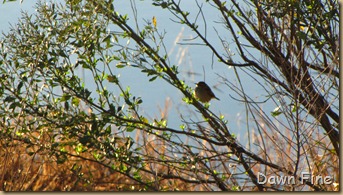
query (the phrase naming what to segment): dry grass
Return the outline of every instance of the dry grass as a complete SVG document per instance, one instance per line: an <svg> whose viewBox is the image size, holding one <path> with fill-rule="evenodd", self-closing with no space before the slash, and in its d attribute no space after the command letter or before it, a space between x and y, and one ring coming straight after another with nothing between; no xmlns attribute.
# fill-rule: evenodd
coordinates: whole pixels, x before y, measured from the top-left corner
<svg viewBox="0 0 343 195"><path fill-rule="evenodd" d="M144 184L140 184L132 179L119 172L115 172L109 168L93 160L90 150L78 156L68 156L68 158L64 163L58 164L55 156L51 156L48 150L43 147L36 146L28 148L28 144L21 141L12 140L10 141L3 139L0 143L0 190L5 191L144 191L148 190ZM178 180L160 180L145 172L141 172L141 177L143 181L154 181L152 185L157 189L167 191L186 191L194 189L190 185ZM153 171L165 173L168 171L168 167L154 162L148 162L145 168ZM146 154L152 156L157 155L155 150L157 142L150 142L145 149ZM40 146L47 144L47 139L40 138ZM68 154L75 154L74 150L70 147L66 149ZM110 161L110 159L105 160Z"/></svg>
<svg viewBox="0 0 343 195"><path fill-rule="evenodd" d="M146 183L141 184L124 174L115 171L94 160L91 149L84 153L77 155L72 147L66 147L66 151L69 155L67 160L63 163L59 164L55 156L50 154L49 145L50 136L47 130L44 134L33 131L26 135L31 140L35 140L35 145L30 147L22 140L0 139L0 190L5 191L147 191L155 189L161 191L206 191L211 189L210 184L192 183L188 183L175 178L163 179L151 173L179 175L183 178L192 179L194 175L190 166L183 167L176 163L171 163L167 164L160 160L163 155L165 162L175 160L170 143L144 131L137 131L135 143L139 143L142 148L141 152L145 165L143 168L147 171L139 171L141 179ZM329 175L334 177L337 184L339 181L339 160L337 156L329 150L329 141L319 134L312 133L312 140L308 141L304 146L305 153L301 153L301 160L299 164L298 172L305 171L310 171L312 175L325 176ZM266 145L266 150L257 151L263 158L267 158L272 162L281 165L293 172L294 168L294 153L292 142L287 142L268 125L261 125L264 127L261 136L254 134L253 139L258 146L263 140ZM282 173L259 164L252 166L253 173L262 172L267 175L277 175ZM213 156L209 149L208 143L202 143L203 150L200 155L209 156ZM338 191L338 187L334 185L323 185L322 187L328 191ZM161 108L161 116L167 117L168 104L166 101L166 106L162 112ZM107 162L118 165L115 159L106 159ZM240 189L250 190L254 189L243 184ZM290 132L286 130L284 136L290 140L292 136L288 133ZM222 166L227 168L230 164L223 159ZM291 186L283 186L285 190L292 190ZM260 124L269 124L265 120L261 119ZM187 154L187 151L179 151L180 154ZM228 179L230 176L231 172L226 172ZM147 182L152 188L146 188ZM303 186L292 186L299 189ZM315 140L321 140L319 145ZM237 187L237 182L232 181ZM309 166L312 170L307 170Z"/></svg>
<svg viewBox="0 0 343 195"><path fill-rule="evenodd" d="M7 147L2 144L2 151L0 168L1 172L1 189L5 191L79 191L77 190L88 191L119 190L126 188L125 183L125 179L122 175L114 173L110 173L110 171L94 162L80 160L72 157L62 164L57 164L55 157L49 157L49 154L36 154L31 156L26 153L26 145L21 143L15 146Z"/></svg>

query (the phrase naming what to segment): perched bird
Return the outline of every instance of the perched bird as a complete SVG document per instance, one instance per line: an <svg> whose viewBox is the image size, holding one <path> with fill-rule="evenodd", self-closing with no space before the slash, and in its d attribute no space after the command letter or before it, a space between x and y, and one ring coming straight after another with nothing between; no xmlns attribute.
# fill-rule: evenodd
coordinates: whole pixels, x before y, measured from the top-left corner
<svg viewBox="0 0 343 195"><path fill-rule="evenodd" d="M213 98L214 98L218 100L220 99L216 97L209 86L205 83L205 82L201 81L196 84L195 93L195 97L199 99L200 101L204 103L208 102Z"/></svg>

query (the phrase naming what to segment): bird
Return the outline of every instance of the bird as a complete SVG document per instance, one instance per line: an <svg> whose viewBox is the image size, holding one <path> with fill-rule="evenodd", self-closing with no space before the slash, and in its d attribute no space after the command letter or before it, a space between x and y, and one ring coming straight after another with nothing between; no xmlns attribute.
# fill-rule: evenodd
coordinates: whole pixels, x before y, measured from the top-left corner
<svg viewBox="0 0 343 195"><path fill-rule="evenodd" d="M218 100L221 100L215 96L211 89L205 82L201 81L197 83L195 89L195 97L201 101L201 102L206 103L210 101L210 100L214 98Z"/></svg>

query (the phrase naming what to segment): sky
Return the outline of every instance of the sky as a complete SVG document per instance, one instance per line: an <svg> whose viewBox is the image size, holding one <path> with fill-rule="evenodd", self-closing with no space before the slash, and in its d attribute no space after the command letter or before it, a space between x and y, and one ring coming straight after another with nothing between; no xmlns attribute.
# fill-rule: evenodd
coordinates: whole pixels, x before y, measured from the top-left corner
<svg viewBox="0 0 343 195"><path fill-rule="evenodd" d="M233 69L222 64L212 57L212 53L207 47L196 45L187 45L187 40L196 37L195 33L179 24L172 21L173 16L166 11L151 5L151 1L148 0L144 1L135 1L137 6L138 22L142 24L156 16L158 30L166 32L164 41L170 57L170 63L173 65L178 65L181 72L179 76L188 85L194 88L198 81L205 80L208 85L213 87L213 91L220 100L211 102L211 109L214 113L223 114L228 121L231 131L237 135L238 139L242 136L244 141L245 133L245 108L243 104L232 99L235 95L228 90L227 86L222 84L222 80L218 75L226 78L235 83L235 78ZM178 114L189 112L195 114L194 109L182 101L183 95L176 89L164 82L148 82L149 79L138 70L127 69L123 69L117 74L120 75L121 82L130 87L135 96L142 96L144 104L140 108L141 111L151 118L160 118L160 110L163 110L167 101L171 106L168 116L169 121L168 125L174 128L178 128L181 124ZM30 13L35 13L34 4L29 1L24 0L23 3L18 2L9 2L0 5L0 13L2 13L2 17L0 17L0 31L5 33L10 29L10 24L15 24L20 17L21 10ZM221 21L219 15L214 13L211 7L203 6L204 13L212 13L206 15L207 35L209 40L213 42L215 46L221 47L221 43L217 36L217 32L223 38L232 42L232 38L227 36L227 31L217 22ZM134 24L133 13L130 5L130 1L116 1L116 9L121 13L128 13L130 18L129 22ZM250 94L254 94L256 98L262 97L260 93L259 88L254 85L255 81L248 77L243 75L241 79L246 80L246 88ZM199 10L193 1L182 1L185 8L194 9L194 14ZM204 30L205 26L199 18L199 28ZM84 79L87 80L91 75L86 74ZM275 108L266 106L266 109L272 110ZM96 86L91 84L88 86L92 89ZM233 56L233 60L239 59ZM111 85L107 87L111 90Z"/></svg>

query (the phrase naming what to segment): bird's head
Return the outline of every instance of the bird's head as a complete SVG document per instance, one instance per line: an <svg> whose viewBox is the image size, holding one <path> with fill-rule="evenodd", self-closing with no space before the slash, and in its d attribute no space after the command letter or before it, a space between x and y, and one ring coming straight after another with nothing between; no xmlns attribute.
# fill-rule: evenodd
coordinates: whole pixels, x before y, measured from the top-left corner
<svg viewBox="0 0 343 195"><path fill-rule="evenodd" d="M202 87L203 86L207 86L207 84L205 82L201 81L197 83L196 82L196 86Z"/></svg>

